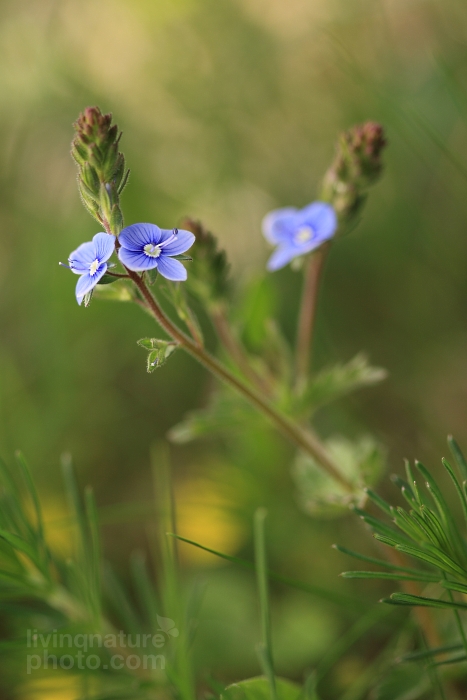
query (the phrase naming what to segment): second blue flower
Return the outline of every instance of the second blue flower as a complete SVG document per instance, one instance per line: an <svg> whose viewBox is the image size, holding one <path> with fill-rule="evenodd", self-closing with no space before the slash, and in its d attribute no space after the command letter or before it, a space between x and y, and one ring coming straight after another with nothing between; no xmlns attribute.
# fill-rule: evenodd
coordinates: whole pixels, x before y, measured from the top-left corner
<svg viewBox="0 0 467 700"><path fill-rule="evenodd" d="M187 271L180 261L173 257L185 253L194 243L195 237L190 231L175 229L167 230L150 223L137 223L124 228L118 236L120 247L118 253L120 261L130 270L140 272L157 268L161 275L172 281L185 281L187 277Z"/></svg>

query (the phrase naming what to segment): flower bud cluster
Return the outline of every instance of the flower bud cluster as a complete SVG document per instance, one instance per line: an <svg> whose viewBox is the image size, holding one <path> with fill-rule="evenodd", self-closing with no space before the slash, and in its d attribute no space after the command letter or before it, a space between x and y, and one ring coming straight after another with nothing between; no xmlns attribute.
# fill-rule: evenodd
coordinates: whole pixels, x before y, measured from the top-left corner
<svg viewBox="0 0 467 700"><path fill-rule="evenodd" d="M228 298L230 285L228 276L230 268L225 251L219 249L215 236L204 228L200 222L187 218L182 223L182 227L192 232L196 240L196 256L191 264L191 273L188 284L192 293L204 303L212 306Z"/></svg>
<svg viewBox="0 0 467 700"><path fill-rule="evenodd" d="M101 223L107 223L113 234L118 235L123 227L123 218L119 203L119 196L125 185L130 171L125 171L125 160L123 155L119 150L119 142L121 135L118 131L117 125L112 125L112 114L102 114L98 107L87 107L79 117L74 126L77 133L72 143L71 153L79 168L78 181L80 194L85 207L93 217Z"/></svg>
<svg viewBox="0 0 467 700"><path fill-rule="evenodd" d="M355 126L341 134L338 140L336 158L326 174L323 183L322 199L332 204L341 223L345 223L354 218L359 212L366 198L366 190L377 181L382 171L382 152L387 143L384 134L383 127L374 121Z"/></svg>

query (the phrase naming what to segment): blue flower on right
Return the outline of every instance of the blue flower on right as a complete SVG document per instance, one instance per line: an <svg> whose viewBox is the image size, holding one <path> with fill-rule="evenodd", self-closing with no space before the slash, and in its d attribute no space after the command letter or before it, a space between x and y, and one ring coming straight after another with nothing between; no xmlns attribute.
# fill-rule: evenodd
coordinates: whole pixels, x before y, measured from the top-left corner
<svg viewBox="0 0 467 700"><path fill-rule="evenodd" d="M275 210L266 215L262 223L263 234L268 241L277 247L271 256L267 264L267 270L274 271L280 269L297 257L308 253L317 248L323 243L333 237L338 225L337 216L333 207L328 203L316 201L301 209L290 207Z"/></svg>

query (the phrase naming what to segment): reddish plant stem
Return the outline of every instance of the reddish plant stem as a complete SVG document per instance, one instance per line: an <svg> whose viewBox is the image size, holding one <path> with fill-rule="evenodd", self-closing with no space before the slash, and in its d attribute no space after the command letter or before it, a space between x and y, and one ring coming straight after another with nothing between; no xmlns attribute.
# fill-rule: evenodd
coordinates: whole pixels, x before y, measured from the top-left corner
<svg viewBox="0 0 467 700"><path fill-rule="evenodd" d="M331 476L347 490L351 490L351 486L341 474L335 465L317 436L310 429L306 430L289 419L266 400L263 395L233 374L221 363L204 348L199 345L174 324L165 314L139 274L126 268L128 274L138 289L151 313L167 334L210 371L221 380L233 388L264 414L291 442L315 459Z"/></svg>
<svg viewBox="0 0 467 700"><path fill-rule="evenodd" d="M244 376L258 389L269 395L271 394L271 388L266 380L257 373L251 366L248 358L243 347L233 334L224 312L223 308L215 308L210 314L217 334L221 342Z"/></svg>
<svg viewBox="0 0 467 700"><path fill-rule="evenodd" d="M299 316L296 350L296 371L295 384L297 393L301 392L307 381L309 368L314 325L320 284L325 261L331 244L327 242L312 254L306 267L303 288L301 305Z"/></svg>

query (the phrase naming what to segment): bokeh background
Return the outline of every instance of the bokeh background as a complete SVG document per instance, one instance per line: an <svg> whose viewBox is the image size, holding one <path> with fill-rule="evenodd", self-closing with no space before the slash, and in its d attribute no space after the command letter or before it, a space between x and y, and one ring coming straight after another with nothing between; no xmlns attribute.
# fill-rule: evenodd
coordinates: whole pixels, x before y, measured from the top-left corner
<svg viewBox="0 0 467 700"><path fill-rule="evenodd" d="M389 471L401 472L403 457L418 458L437 470L449 431L467 448L467 8L464 0L284 0L2 0L0 7L0 452L8 462L17 447L25 451L37 479L56 546L67 549L67 529L55 526L66 513L59 469L60 453L72 452L81 484L93 483L101 509L106 553L125 579L129 552L146 545L151 508L150 450L187 411L205 405L214 383L191 359L178 352L163 370L149 376L137 339L154 333L151 320L136 308L103 302L79 309L73 297L75 278L56 263L98 230L80 203L69 148L73 122L85 106L95 104L112 113L123 132L122 146L132 173L123 200L126 222L150 221L172 228L187 214L202 220L218 237L230 256L238 303L251 307L268 303L292 341L300 277L288 268L263 280L268 248L260 233L261 219L270 208L311 202L332 156L337 132L361 120L378 120L386 127L389 144L384 177L371 194L360 226L332 249L320 303L314 361L317 367L366 350L374 364L387 367L391 375L383 385L341 402L317 417L321 432L354 435L370 430L388 447ZM262 440L246 427L230 441L214 440L171 448L181 533L229 553L251 557L251 515L258 504L269 507L271 567L299 578L376 603L381 588L339 581L336 575L352 563L329 548L333 541L365 543L364 530L354 517L325 523L312 520L299 509L290 470L291 451L281 438L266 431ZM209 668L225 679L256 673L257 612L253 577L185 546L179 551L187 576L206 586L195 649L201 674ZM274 627L279 671L294 677L323 653L346 626L338 608L308 595L281 589L274 592ZM340 675L353 674L364 657L358 649ZM387 476L380 489L392 492Z"/></svg>

